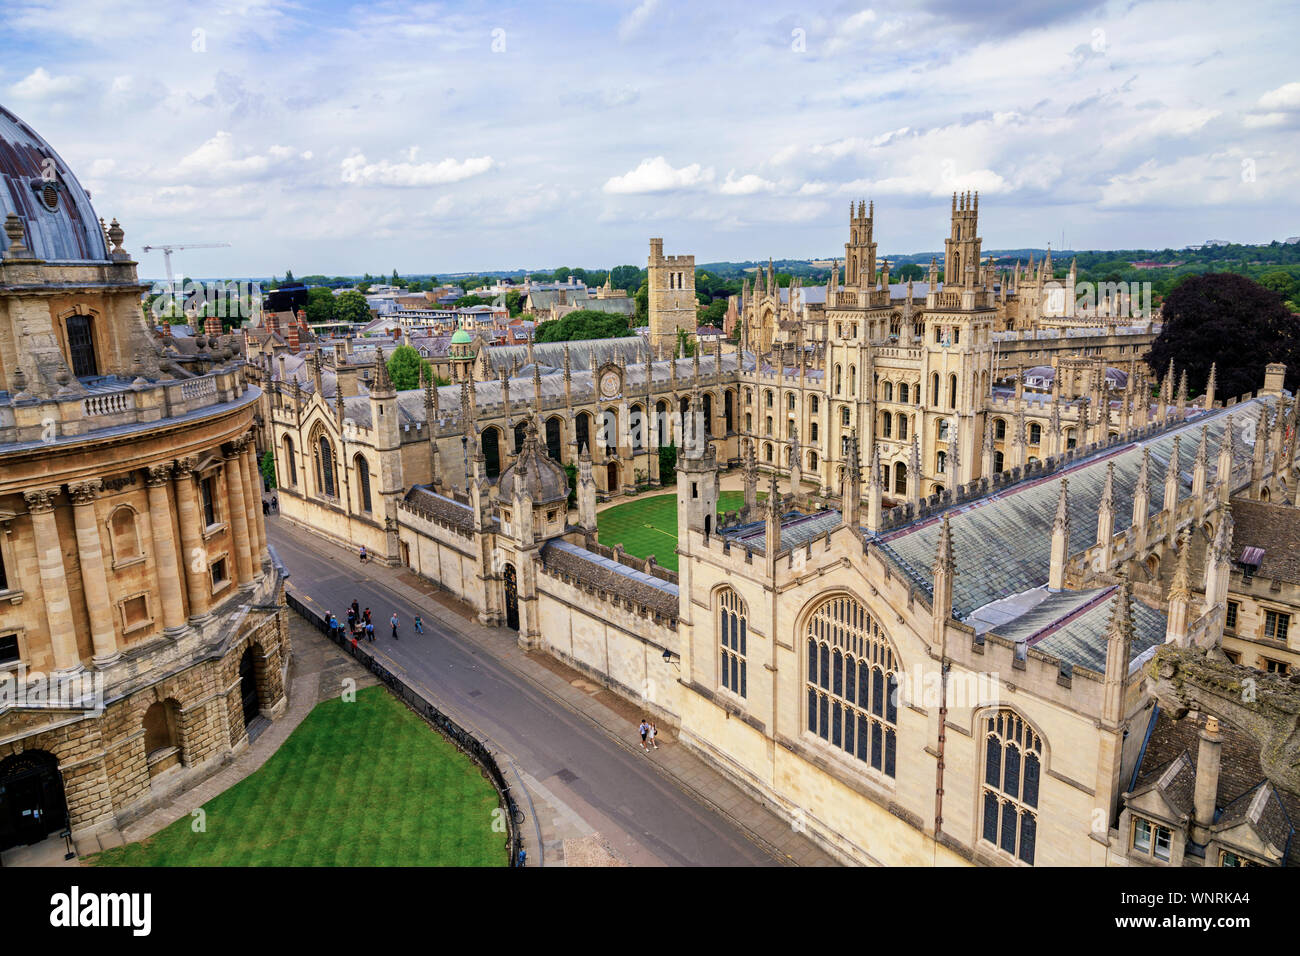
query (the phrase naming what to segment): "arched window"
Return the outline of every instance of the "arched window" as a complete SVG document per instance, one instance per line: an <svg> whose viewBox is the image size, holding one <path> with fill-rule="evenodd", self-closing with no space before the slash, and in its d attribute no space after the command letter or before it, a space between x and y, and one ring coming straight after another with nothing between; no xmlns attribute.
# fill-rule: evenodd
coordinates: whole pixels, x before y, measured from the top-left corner
<svg viewBox="0 0 1300 956"><path fill-rule="evenodd" d="M944 450L937 453L937 467L936 469L938 473L946 473L947 454Z"/></svg>
<svg viewBox="0 0 1300 956"><path fill-rule="evenodd" d="M812 422L810 425L809 440L814 443L818 441L819 427L817 422Z"/></svg>
<svg viewBox="0 0 1300 956"><path fill-rule="evenodd" d="M1038 802L1043 746L1040 737L1015 711L1003 708L983 720L983 782L981 788L982 838L1028 864L1033 864L1036 844L1036 810Z"/></svg>
<svg viewBox="0 0 1300 956"><path fill-rule="evenodd" d="M1007 425L1006 420L999 418L994 420L994 438L997 440L1004 440L1006 436L1006 429Z"/></svg>
<svg viewBox="0 0 1300 956"><path fill-rule="evenodd" d="M96 353L91 316L79 314L68 316L65 321L70 357L70 363L74 376L78 378L98 376Z"/></svg>
<svg viewBox="0 0 1300 956"><path fill-rule="evenodd" d="M845 427L849 427L851 423L851 414L849 406L846 405L842 407L841 413L842 425Z"/></svg>
<svg viewBox="0 0 1300 956"><path fill-rule="evenodd" d="M893 401L893 386L891 382L886 381L883 385L883 401Z"/></svg>
<svg viewBox="0 0 1300 956"><path fill-rule="evenodd" d="M708 437L712 437L713 417L713 393L705 392L703 396L704 434Z"/></svg>
<svg viewBox="0 0 1300 956"><path fill-rule="evenodd" d="M1004 453L1000 451L994 451L994 472L999 473L1005 470L1004 465Z"/></svg>
<svg viewBox="0 0 1300 956"><path fill-rule="evenodd" d="M882 437L887 438L892 437L892 428L893 416L888 412L882 412Z"/></svg>
<svg viewBox="0 0 1300 956"><path fill-rule="evenodd" d="M1071 428L1066 430L1065 434L1066 442L1066 449L1074 449L1077 445L1077 440L1074 429Z"/></svg>
<svg viewBox="0 0 1300 956"><path fill-rule="evenodd" d="M856 365L850 365L849 372L849 388L850 394L856 395L857 392L856 387Z"/></svg>
<svg viewBox="0 0 1300 956"><path fill-rule="evenodd" d="M794 411L796 407L796 402L795 395L792 391L787 394L787 407L789 411Z"/></svg>
<svg viewBox="0 0 1300 956"><path fill-rule="evenodd" d="M734 390L726 390L724 393L724 423L726 432L730 433L734 432Z"/></svg>
<svg viewBox="0 0 1300 956"><path fill-rule="evenodd" d="M767 408L773 408L773 394L770 389L765 391L765 403Z"/></svg>
<svg viewBox="0 0 1300 956"><path fill-rule="evenodd" d="M894 492L897 494L907 494L907 466L902 462L896 462L894 468L895 473L894 478Z"/></svg>
<svg viewBox="0 0 1300 956"><path fill-rule="evenodd" d="M143 555L136 519L136 513L130 506L122 505L113 511L109 518L113 562L115 566Z"/></svg>
<svg viewBox="0 0 1300 956"><path fill-rule="evenodd" d="M765 428L765 434L769 435L769 436L773 434L773 417L770 415L766 417Z"/></svg>
<svg viewBox="0 0 1300 956"><path fill-rule="evenodd" d="M770 463L773 459L773 447L771 443L765 443L764 450L765 460Z"/></svg>
<svg viewBox="0 0 1300 956"><path fill-rule="evenodd" d="M811 396L810 411L813 415L819 413L819 400L817 395Z"/></svg>
<svg viewBox="0 0 1300 956"><path fill-rule="evenodd" d="M1040 444L1042 431L1041 425L1037 423L1031 423L1029 427L1029 443L1032 445L1036 445Z"/></svg>
<svg viewBox="0 0 1300 956"><path fill-rule="evenodd" d="M745 603L734 590L727 588L719 592L718 616L720 651L720 686L741 697L747 697L747 611Z"/></svg>
<svg viewBox="0 0 1300 956"><path fill-rule="evenodd" d="M527 430L527 424L526 420L520 420L513 429L514 438L513 453L516 455L521 454Z"/></svg>
<svg viewBox="0 0 1300 956"><path fill-rule="evenodd" d="M834 390L837 395L841 393L841 366L836 363L834 370Z"/></svg>
<svg viewBox="0 0 1300 956"><path fill-rule="evenodd" d="M496 427L491 426L483 430L481 445L485 461L485 472L487 477L494 478L499 476L501 469L500 445L501 433ZM578 416L580 425L585 423L587 416L583 413Z"/></svg>
<svg viewBox="0 0 1300 956"><path fill-rule="evenodd" d="M957 403L958 381L956 374L951 374L949 381L949 408L957 408Z"/></svg>
<svg viewBox="0 0 1300 956"><path fill-rule="evenodd" d="M938 441L949 441L950 423L947 419L939 419L936 425L936 433Z"/></svg>
<svg viewBox="0 0 1300 956"><path fill-rule="evenodd" d="M900 440L905 440L908 436L908 417L900 413L897 417L898 419L898 436Z"/></svg>
<svg viewBox="0 0 1300 956"><path fill-rule="evenodd" d="M808 467L810 471L815 471L818 466L818 457L816 451L809 451L808 456Z"/></svg>
<svg viewBox="0 0 1300 956"><path fill-rule="evenodd" d="M899 398L897 399L902 403L908 403L909 399L909 387L907 383L900 383L898 389Z"/></svg>
<svg viewBox="0 0 1300 956"><path fill-rule="evenodd" d="M369 513L373 512L368 463L363 456L357 455L354 462L358 485L358 503L362 512Z"/></svg>
<svg viewBox="0 0 1300 956"><path fill-rule="evenodd" d="M165 701L157 701L146 710L143 719L144 747L147 758L161 752L178 746L177 721L178 708L174 699Z"/></svg>
<svg viewBox="0 0 1300 956"><path fill-rule="evenodd" d="M936 372L932 374L931 387L931 404L936 406L940 405L941 399L939 381L939 374Z"/></svg>
<svg viewBox="0 0 1300 956"><path fill-rule="evenodd" d="M335 460L331 443L326 435L320 434L316 443L316 477L318 493L328 497L337 497L337 485L335 469Z"/></svg>
<svg viewBox="0 0 1300 956"><path fill-rule="evenodd" d="M283 460L281 472L284 477L286 486L294 487L297 483L294 443L292 437L285 435L282 442L283 450Z"/></svg>
<svg viewBox="0 0 1300 956"><path fill-rule="evenodd" d="M855 598L844 596L827 599L809 618L806 633L806 681L807 731L891 778L895 776L897 741L897 690L900 667L892 647L880 625Z"/></svg>

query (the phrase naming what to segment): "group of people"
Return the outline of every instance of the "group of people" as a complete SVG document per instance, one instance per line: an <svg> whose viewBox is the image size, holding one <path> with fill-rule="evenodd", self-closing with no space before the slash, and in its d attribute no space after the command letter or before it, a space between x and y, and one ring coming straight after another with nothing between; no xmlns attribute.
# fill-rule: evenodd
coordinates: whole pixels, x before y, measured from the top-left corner
<svg viewBox="0 0 1300 956"><path fill-rule="evenodd" d="M650 749L659 749L656 739L657 737L657 727L655 723L650 721L643 717L639 727L642 749L648 752Z"/></svg>
<svg viewBox="0 0 1300 956"><path fill-rule="evenodd" d="M269 501L264 497L262 501L263 511L264 515L278 514L278 497L273 495Z"/></svg>
<svg viewBox="0 0 1300 956"><path fill-rule="evenodd" d="M346 613L347 627L354 644L360 639L373 643L375 639L375 628L370 607L361 608L358 601L354 599ZM342 626L332 612L327 615L328 625L332 635L342 631ZM395 640L399 639L398 629L399 619L395 610L390 617L391 637ZM424 634L421 615L415 614L413 622L416 633Z"/></svg>

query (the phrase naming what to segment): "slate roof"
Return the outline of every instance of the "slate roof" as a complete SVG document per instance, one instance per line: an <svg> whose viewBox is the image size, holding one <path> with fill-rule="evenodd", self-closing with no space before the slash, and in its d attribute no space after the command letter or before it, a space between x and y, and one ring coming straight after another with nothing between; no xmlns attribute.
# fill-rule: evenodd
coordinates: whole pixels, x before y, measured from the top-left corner
<svg viewBox="0 0 1300 956"><path fill-rule="evenodd" d="M1070 554L1078 554L1096 543L1097 515L1108 462L1115 462L1115 534L1125 530L1130 524L1143 446L1151 450L1149 514L1157 514L1163 506L1165 472L1176 434L1181 437L1180 461L1181 497L1190 494L1192 466L1202 423L1208 427L1208 451L1211 477L1228 417L1224 410L1196 416L1183 426L1148 440L1107 449L1066 470L948 510L957 570L954 583L954 614L962 620L989 603L1045 584L1050 566L1050 541L1062 477L1069 478ZM933 584L931 571L941 522L936 516L883 536L880 545L928 592ZM1250 461L1251 448L1242 441L1249 420L1257 419L1260 399L1232 408L1237 465Z"/></svg>
<svg viewBox="0 0 1300 956"><path fill-rule="evenodd" d="M797 547L840 525L842 519L840 511L829 509L809 514L790 512L781 517L781 550L786 550ZM724 532L724 536L758 554L765 554L766 521L755 521Z"/></svg>
<svg viewBox="0 0 1300 956"><path fill-rule="evenodd" d="M542 564L549 570L561 572L604 593L618 595L650 608L665 617L676 619L679 607L677 585L582 548L561 539L551 539L541 549Z"/></svg>
<svg viewBox="0 0 1300 956"><path fill-rule="evenodd" d="M472 508L437 493L423 485L414 485L409 489L404 498L406 502L417 508L427 512L437 518L466 531L472 530L474 526L474 517Z"/></svg>
<svg viewBox="0 0 1300 956"><path fill-rule="evenodd" d="M1290 506L1244 499L1233 499L1231 503L1234 526L1232 551L1233 561L1239 561L1246 547L1262 548L1264 556L1255 577L1300 584L1300 508Z"/></svg>

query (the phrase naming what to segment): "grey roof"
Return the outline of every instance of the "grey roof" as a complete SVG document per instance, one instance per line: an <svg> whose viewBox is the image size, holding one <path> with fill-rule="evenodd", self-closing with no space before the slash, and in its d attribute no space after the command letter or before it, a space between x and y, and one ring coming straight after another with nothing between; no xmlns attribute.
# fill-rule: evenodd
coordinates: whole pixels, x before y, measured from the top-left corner
<svg viewBox="0 0 1300 956"><path fill-rule="evenodd" d="M466 530L472 530L474 526L474 515L471 507L439 494L423 485L414 485L407 492L404 499L409 505L451 525Z"/></svg>
<svg viewBox="0 0 1300 956"><path fill-rule="evenodd" d="M679 590L676 584L598 554L561 539L550 539L541 550L542 563L547 569L570 575L582 583L609 595L630 599L651 609L665 617L676 619L679 606Z"/></svg>
<svg viewBox="0 0 1300 956"><path fill-rule="evenodd" d="M107 244L90 199L66 163L43 138L10 111L0 105L0 220L12 212L22 218L25 229L24 243L37 258L49 260L108 260ZM58 194L56 208L50 209L33 186L42 187L48 171L52 171Z"/></svg>
<svg viewBox="0 0 1300 956"><path fill-rule="evenodd" d="M839 526L841 522L841 511L830 509L805 515L792 511L781 517L781 547L783 551L797 547ZM757 520L727 531L724 535L740 545L760 554L765 553L765 542L766 522Z"/></svg>
<svg viewBox="0 0 1300 956"><path fill-rule="evenodd" d="M1104 673L1107 650L1107 629L1119 595L1116 588L1102 589L1102 599L1097 599L1097 592L1091 592L1095 599L1063 617L1059 623L1049 625L1047 631L1036 638L1030 637L1028 643L1057 659L1100 673ZM1166 631L1166 615L1134 599L1131 606L1134 629L1130 660L1163 641ZM1009 628L997 628L998 635L1011 637L1007 630L1016 631L1021 622L1017 621ZM1030 621L1028 626L1040 623Z"/></svg>
<svg viewBox="0 0 1300 956"><path fill-rule="evenodd" d="M566 343L534 343L533 355L536 362L559 369L563 367L565 346L569 346L571 367L574 371L591 368L591 357L594 352L596 365L612 360L644 363L649 347L640 336L633 335L624 337L575 341ZM528 361L528 346L499 346L486 351L489 363L494 372L504 366L508 368L517 360L521 365Z"/></svg>
<svg viewBox="0 0 1300 956"><path fill-rule="evenodd" d="M957 569L954 584L954 614L963 619L990 603L1046 584L1049 567L1051 534L1062 477L1069 478L1070 554L1078 554L1096 543L1097 517L1108 462L1115 462L1115 534L1125 530L1130 524L1143 446L1151 449L1149 514L1162 510L1165 470L1176 434L1182 438L1180 454L1181 496L1189 494L1192 467L1201 424L1208 425L1211 474L1228 416L1223 410L1197 416L1184 426L1145 441L1118 446L1050 476L1016 485L1004 492L948 509ZM880 545L928 592L932 585L932 567L940 526L940 517L932 517L884 536ZM1242 440L1249 419L1257 419L1260 399L1234 407L1237 463L1249 461L1251 450Z"/></svg>

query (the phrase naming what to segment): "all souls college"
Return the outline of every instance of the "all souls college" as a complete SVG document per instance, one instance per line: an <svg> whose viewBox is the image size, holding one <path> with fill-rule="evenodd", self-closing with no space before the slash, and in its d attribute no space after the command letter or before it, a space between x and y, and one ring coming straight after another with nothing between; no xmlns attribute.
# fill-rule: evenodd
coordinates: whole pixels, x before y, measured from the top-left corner
<svg viewBox="0 0 1300 956"><path fill-rule="evenodd" d="M898 865L1281 865L1295 848L1297 687L1285 673L1297 654L1277 616L1296 606L1291 571L1252 554L1296 526L1296 401L1283 389L1284 367L1262 369L1258 393L1228 396L1142 361L1157 329L1101 310L1065 315L1051 304L1062 283L1049 259L999 275L981 253L978 196L954 196L944 254L924 283L894 284L876 250L874 207L852 206L843 260L825 287L779 287L769 267L732 303L741 341L674 358L678 331L695 332L694 260L650 240L650 334L621 340L476 349L467 334L453 343L454 384L396 391L373 341L309 342L280 335L277 318L237 339L150 327L120 225L102 225L73 176L43 139L3 112L4 155L7 250L0 265L0 547L0 667L103 672L106 704L101 715L13 709L0 713L0 780L25 781L83 840L113 829L175 787L189 785L283 708L287 643L281 574L266 551L255 456L273 450L283 517L432 580L494 624L639 702L728 775L847 863ZM662 484L658 449L677 444L677 572L598 541L597 502ZM745 505L719 515L719 477L739 474ZM3 846L33 837L32 821L13 823L0 805ZM30 184L50 156L61 176L52 192ZM52 444L36 434L50 416L60 424ZM570 508L567 464L577 468L576 507ZM1249 701L1239 691L1245 674L1259 687Z"/></svg>

